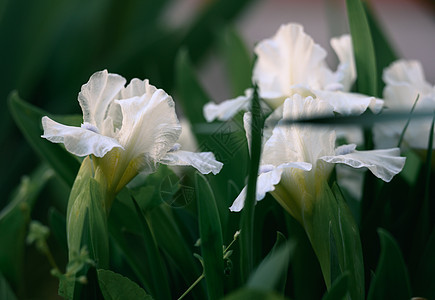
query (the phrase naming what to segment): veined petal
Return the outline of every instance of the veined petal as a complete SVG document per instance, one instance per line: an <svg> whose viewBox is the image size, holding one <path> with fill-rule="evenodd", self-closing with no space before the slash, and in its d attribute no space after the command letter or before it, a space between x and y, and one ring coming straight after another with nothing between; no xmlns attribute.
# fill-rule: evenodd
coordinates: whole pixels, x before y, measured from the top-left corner
<svg viewBox="0 0 435 300"><path fill-rule="evenodd" d="M400 85L405 84L413 86L417 89L423 91L428 91L432 88L425 79L423 69L419 61L412 60L398 60L385 69L383 73L383 78L384 82L388 85Z"/></svg>
<svg viewBox="0 0 435 300"><path fill-rule="evenodd" d="M40 136L54 143L64 143L66 150L75 155L80 156L86 156L92 154L98 157L103 157L108 152L114 148L119 148L124 149L118 142L118 141L113 138L102 135L90 129L79 127L67 126L56 122L45 116L42 119L42 123L44 131L44 135Z"/></svg>
<svg viewBox="0 0 435 300"><path fill-rule="evenodd" d="M308 163L302 162L290 162L282 164L277 167L270 165L264 165L260 167L260 169L267 170L267 172L260 173L257 179L256 196L256 200L258 201L262 200L267 192L271 192L275 190L275 186L280 183L283 172L287 169L295 168L296 169L300 169L306 171L311 171L312 165ZM246 197L246 186L238 196L235 200L229 210L238 212L243 208Z"/></svg>
<svg viewBox="0 0 435 300"><path fill-rule="evenodd" d="M272 135L265 144L262 156L262 164L269 164L277 166L289 162L307 162L315 165L318 158L325 155L333 154L335 145L335 132L326 128L320 128L307 125L292 125L284 124L280 121L273 131ZM292 97L285 100L283 111L283 117L288 120L296 120L302 118L313 116L318 116L333 115L332 108L328 103L310 97L304 98L297 94Z"/></svg>
<svg viewBox="0 0 435 300"><path fill-rule="evenodd" d="M128 151L129 160L145 155L157 162L163 156L169 151L178 139L181 132L181 128L175 112L174 103L171 97L162 90L150 85L146 88L148 92L140 97L135 97L128 99L114 101L121 106L123 116L122 125L117 134L117 139Z"/></svg>
<svg viewBox="0 0 435 300"><path fill-rule="evenodd" d="M298 24L287 24L281 26L275 35L270 39L264 40L257 45L255 52L258 57L254 68L253 75L254 82L258 83L261 96L267 98L276 98L280 96L291 96L290 85L299 84L317 88L321 88L318 84L319 80L317 70L325 67L323 63L326 56L326 51L312 40L312 38L305 33L302 26Z"/></svg>
<svg viewBox="0 0 435 300"><path fill-rule="evenodd" d="M109 106L114 99L114 98L123 87L126 81L122 76L115 74L108 73L106 69L102 71L97 72L92 75L87 83L83 85L79 94L78 100L83 112L84 121L93 125L99 128L103 127L103 120L105 119Z"/></svg>
<svg viewBox="0 0 435 300"><path fill-rule="evenodd" d="M186 151L179 150L168 152L159 162L168 165L177 166L192 166L196 169L203 174L213 173L214 175L218 174L223 166L223 163L216 160L214 154L210 152L202 152L198 153Z"/></svg>
<svg viewBox="0 0 435 300"><path fill-rule="evenodd" d="M349 34L346 34L339 37L333 38L331 39L330 43L332 47L336 53L339 59L339 64L337 69L337 73L339 73L341 78L341 82L343 85L343 91L349 92L353 84L356 79L356 72L355 61L353 51L353 47L351 38Z"/></svg>
<svg viewBox="0 0 435 300"><path fill-rule="evenodd" d="M406 158L400 156L400 148L395 148L378 150L364 151L359 151L355 150L355 145L346 145L337 148L337 155L333 156L324 156L319 158L329 163L340 163L348 165L354 168L367 168L377 177L387 182L391 181L394 175L398 174L403 169Z"/></svg>
<svg viewBox="0 0 435 300"><path fill-rule="evenodd" d="M374 113L379 113L383 106L384 101L380 99L373 97L355 93L349 93L338 91L334 91L316 90L312 92L320 99L327 102L334 107L334 111L343 115L357 115L361 114L369 108Z"/></svg>
<svg viewBox="0 0 435 300"><path fill-rule="evenodd" d="M245 95L232 99L224 101L218 104L211 102L207 103L203 108L203 113L205 118L208 122L212 122L213 120L217 119L221 121L225 121L230 119L236 115L240 111L249 110L253 91L252 89L248 89L245 91Z"/></svg>

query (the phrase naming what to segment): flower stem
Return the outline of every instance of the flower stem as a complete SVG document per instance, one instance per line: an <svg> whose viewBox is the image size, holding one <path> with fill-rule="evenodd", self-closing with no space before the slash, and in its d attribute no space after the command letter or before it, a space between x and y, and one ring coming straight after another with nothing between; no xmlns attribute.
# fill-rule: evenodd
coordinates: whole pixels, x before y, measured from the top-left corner
<svg viewBox="0 0 435 300"><path fill-rule="evenodd" d="M177 299L179 300L183 299L201 280L205 277L205 275L203 272L194 283Z"/></svg>

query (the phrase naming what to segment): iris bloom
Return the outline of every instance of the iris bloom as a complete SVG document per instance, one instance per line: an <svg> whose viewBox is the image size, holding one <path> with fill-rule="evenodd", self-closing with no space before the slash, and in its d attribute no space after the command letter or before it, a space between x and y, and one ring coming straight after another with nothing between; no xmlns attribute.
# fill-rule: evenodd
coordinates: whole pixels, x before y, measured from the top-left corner
<svg viewBox="0 0 435 300"><path fill-rule="evenodd" d="M176 115L173 100L164 90L158 89L145 80L134 79L125 87L126 79L116 74L110 74L106 70L93 74L87 83L83 85L79 94L78 100L83 112L83 124L79 127L67 126L58 123L45 116L41 119L44 131L43 137L54 143L63 143L66 149L73 154L79 156L92 156L95 169L95 177L104 184L109 194L115 195L134 177L140 172L151 173L159 163L169 165L191 165L204 174L211 173L216 174L222 169L222 163L216 161L214 155L209 152L196 153L180 150L180 145L176 143L181 133L181 127Z"/></svg>
<svg viewBox="0 0 435 300"><path fill-rule="evenodd" d="M384 70L383 79L386 84L383 93L385 101L386 110L412 111L411 110L418 96L419 98L414 111L435 111L435 86L427 82L425 78L422 66L418 61L411 61L399 60ZM404 135L404 144L408 147L416 149L427 149L431 123L430 120L420 120L416 119L411 121ZM392 145L397 145L401 134L407 120L385 124L380 124L375 127L374 132L374 140L377 148L382 148L389 147ZM435 144L432 148L435 149Z"/></svg>
<svg viewBox="0 0 435 300"><path fill-rule="evenodd" d="M335 131L329 128L284 124L281 120L274 129L270 138L264 143L257 182L257 190L256 197L257 201L262 200L267 192L271 193L274 198L294 217L304 225L304 217L312 211L313 203L321 190L322 185L327 181L336 163L343 164L356 168L368 168L375 176L389 183L393 176L401 171L405 162L405 158L399 156L400 151L398 148L369 151L357 151L355 145L346 145L335 148L336 140ZM305 98L297 94L285 100L283 108L283 117L287 119L296 119L314 116L333 116L333 107L326 102L309 96ZM233 211L240 211L243 207L246 194L246 186L229 209ZM249 122L249 117L244 120ZM250 127L248 123L245 127Z"/></svg>
<svg viewBox="0 0 435 300"><path fill-rule="evenodd" d="M381 110L384 101L368 96L348 92L356 77L350 36L346 35L331 41L333 47L336 51L340 60L340 64L337 71L333 72L327 65L325 60L327 52L313 41L311 37L304 32L302 26L297 24L287 24L280 27L278 31L272 38L261 41L255 48L255 53L257 57L253 72L253 82L258 83L260 97L273 109L280 107L285 99L295 94L321 99L332 105L334 111L341 114L360 114L369 108L376 114ZM225 101L219 104L209 103L204 107L204 115L209 122L215 119L226 120L232 117L240 110L248 110L253 90L248 89L245 94L234 99Z"/></svg>

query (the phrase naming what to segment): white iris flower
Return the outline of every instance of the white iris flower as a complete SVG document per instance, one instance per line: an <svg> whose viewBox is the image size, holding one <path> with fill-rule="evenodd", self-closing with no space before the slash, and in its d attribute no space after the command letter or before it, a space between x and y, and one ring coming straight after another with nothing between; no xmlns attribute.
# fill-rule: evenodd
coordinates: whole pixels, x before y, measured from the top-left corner
<svg viewBox="0 0 435 300"><path fill-rule="evenodd" d="M83 85L79 94L78 100L83 112L83 124L79 127L67 126L56 122L45 116L42 121L44 131L43 138L55 143L63 143L67 151L78 156L85 156L92 155L95 168L96 177L103 180L109 193L116 194L134 177L140 172L151 173L159 163L170 165L191 165L204 174L210 173L217 174L221 169L223 164L217 161L211 152L196 153L180 150L180 145L176 143L181 133L181 127L175 111L173 99L164 91L155 87L146 80L133 79L125 88L126 79L116 74L110 74L106 70L94 73L87 83Z"/></svg>
<svg viewBox="0 0 435 300"><path fill-rule="evenodd" d="M377 177L387 182L395 175L401 171L405 162L405 158L399 156L400 152L399 148L369 151L355 151L356 146L352 144L335 148L336 140L335 131L330 128L283 124L281 120L274 129L270 138L264 143L257 182L257 190L256 197L257 201L262 200L268 191L281 205L303 225L303 217L311 212L313 204L322 186L328 179L336 163L343 164L356 168L367 168ZM299 119L303 117L318 116L333 116L333 107L326 102L309 96L305 98L297 94L285 100L283 108L283 118L288 119ZM230 211L240 211L243 207L246 194L246 186L230 207ZM244 118L248 123L250 118ZM249 128L250 124L244 124Z"/></svg>
<svg viewBox="0 0 435 300"><path fill-rule="evenodd" d="M376 114L381 110L384 101L369 96L348 92L356 77L354 60L350 36L346 35L330 41L340 60L339 68L335 73L328 67L325 60L327 53L321 46L315 43L312 38L303 31L303 26L296 24L287 24L281 26L278 31L272 38L261 41L255 48L257 58L253 72L253 81L258 85L260 97L274 110L282 105L285 99L295 94L321 99L332 105L334 111L341 114L362 114L368 107ZM248 89L244 95L218 104L208 103L204 108L204 114L207 121L213 121L214 119L227 120L232 117L239 111L249 109L252 90Z"/></svg>
<svg viewBox="0 0 435 300"><path fill-rule="evenodd" d="M435 86L427 82L425 78L422 66L418 61L414 61L398 60L384 70L383 79L386 84L383 93L385 101L386 110L398 111L411 111L418 95L419 98L414 111L435 111ZM420 120L416 119L411 121L404 135L404 142L405 146L415 149L427 149L431 124L431 120ZM397 145L401 134L406 123L406 120L402 121L382 124L377 125L374 130L374 139L376 147L380 148L391 147L391 145ZM435 143L432 148L435 149Z"/></svg>

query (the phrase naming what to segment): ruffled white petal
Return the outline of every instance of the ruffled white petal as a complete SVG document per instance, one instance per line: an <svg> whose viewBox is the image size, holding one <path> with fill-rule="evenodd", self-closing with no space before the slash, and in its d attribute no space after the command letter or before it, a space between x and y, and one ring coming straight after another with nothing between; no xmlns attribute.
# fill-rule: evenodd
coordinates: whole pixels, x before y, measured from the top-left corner
<svg viewBox="0 0 435 300"><path fill-rule="evenodd" d="M101 129L109 107L115 97L123 87L126 81L122 76L115 74L108 73L106 69L102 71L97 72L92 75L87 83L83 85L79 94L78 100L83 112L84 121L93 125Z"/></svg>
<svg viewBox="0 0 435 300"><path fill-rule="evenodd" d="M329 163L339 163L348 165L354 168L367 168L377 177L387 182L391 181L394 175L398 174L403 169L406 158L400 156L400 148L395 148L378 150L364 151L359 151L355 150L355 145L344 145L346 146L337 148L337 155L333 156L326 156L319 158Z"/></svg>
<svg viewBox="0 0 435 300"><path fill-rule="evenodd" d="M272 136L265 142L262 158L262 164L271 164L277 166L284 163L291 162L308 162L315 165L317 160L320 156L333 154L335 145L335 132L327 128L323 128L308 126L283 124L281 120L273 130ZM325 102L310 97L304 98L297 94L286 100L283 107L283 117L288 120L295 120L315 116L333 116L332 107Z"/></svg>
<svg viewBox="0 0 435 300"><path fill-rule="evenodd" d="M173 166L192 166L196 169L203 174L209 174L210 172L215 175L219 173L223 166L223 164L215 159L214 153L208 152L202 152L198 153L186 151L179 150L168 152L160 161L160 163Z"/></svg>
<svg viewBox="0 0 435 300"><path fill-rule="evenodd" d="M85 125L82 127L76 127L63 125L54 121L47 117L43 117L42 122L44 133L42 137L54 143L64 143L66 150L75 155L80 156L86 156L92 154L98 157L103 157L108 152L114 148L123 148L115 139L100 134L90 127Z"/></svg>
<svg viewBox="0 0 435 300"><path fill-rule="evenodd" d="M117 134L117 138L122 146L128 149L129 159L133 159L139 156L145 155L155 161L157 161L169 151L178 139L181 132L181 128L175 112L174 103L171 97L162 90L148 84L147 89L147 93L139 97L135 97L114 102L120 105L124 117L121 128Z"/></svg>
<svg viewBox="0 0 435 300"><path fill-rule="evenodd" d="M339 59L339 63L338 67L337 72L341 78L341 82L343 86L343 91L349 92L357 76L353 51L353 47L351 38L349 34L346 34L339 37L332 38L330 42L332 47L336 53Z"/></svg>
<svg viewBox="0 0 435 300"><path fill-rule="evenodd" d="M260 174L257 179L256 196L256 200L259 201L264 198L266 193L274 191L277 184L280 183L283 172L287 169L293 169L291 168L300 169L305 171L309 171L312 169L312 165L308 163L302 162L291 162L282 164L277 167L270 165L264 165L260 166ZM246 197L246 186L238 196L235 200L230 208L231 211L239 212L243 208ZM266 172L261 172L262 170Z"/></svg>
<svg viewBox="0 0 435 300"><path fill-rule="evenodd" d="M385 69L383 73L383 78L384 82L388 85L400 85L407 84L413 86L418 89L424 91L427 89L430 89L430 85L426 82L422 66L421 66L420 62L413 60L398 60Z"/></svg>
<svg viewBox="0 0 435 300"><path fill-rule="evenodd" d="M317 96L317 98L327 102L334 107L334 111L343 115L357 115L361 114L369 108L372 112L376 114L380 112L383 106L384 101L380 99L373 97L355 93L349 93L338 91L334 91L316 90L312 92Z"/></svg>
<svg viewBox="0 0 435 300"><path fill-rule="evenodd" d="M287 24L281 26L275 35L270 39L266 39L259 43L255 49L257 56L257 60L253 72L253 80L258 83L261 97L266 98L275 98L291 96L290 86L297 84L318 88L320 88L319 83L325 79L317 77L317 71L325 67L324 62L326 55L326 51L312 40L312 38L305 33L302 26L298 24Z"/></svg>
<svg viewBox="0 0 435 300"><path fill-rule="evenodd" d="M212 122L216 119L221 121L225 121L230 119L236 115L239 111L245 111L249 110L251 104L252 94L252 89L248 89L245 91L245 95L237 97L237 98L224 101L218 104L211 102L207 103L203 108L203 113L205 118L208 122Z"/></svg>

